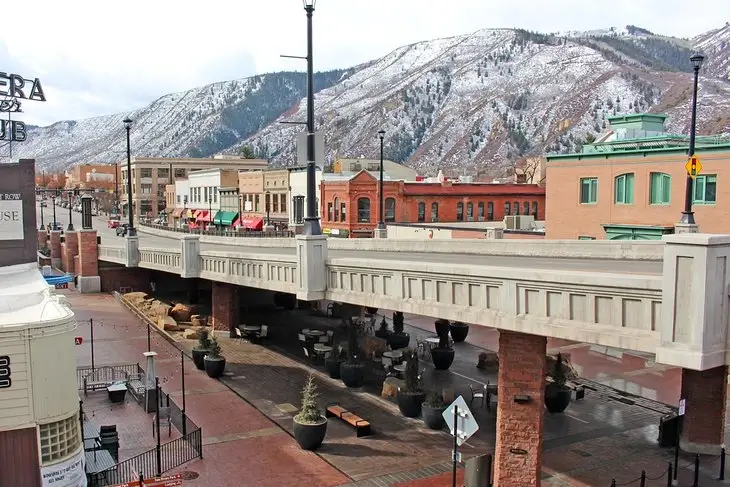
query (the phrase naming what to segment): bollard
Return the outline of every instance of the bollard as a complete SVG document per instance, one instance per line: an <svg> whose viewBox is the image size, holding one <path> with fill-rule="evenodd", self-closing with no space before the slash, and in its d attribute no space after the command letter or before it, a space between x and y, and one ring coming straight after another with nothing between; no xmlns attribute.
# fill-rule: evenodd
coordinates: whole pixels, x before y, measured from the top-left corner
<svg viewBox="0 0 730 487"><path fill-rule="evenodd" d="M611 483L611 487L616 487L616 480L614 479L612 479Z"/></svg>
<svg viewBox="0 0 730 487"><path fill-rule="evenodd" d="M645 470L642 470L641 472L640 483L640 487L646 487L646 474Z"/></svg>
<svg viewBox="0 0 730 487"><path fill-rule="evenodd" d="M693 487L698 487L699 485L699 474L700 458L699 454L695 454L694 467L694 476Z"/></svg>
<svg viewBox="0 0 730 487"><path fill-rule="evenodd" d="M726 460L725 456L726 452L724 446L721 450L720 465L720 469L719 480L725 480L725 460Z"/></svg>
<svg viewBox="0 0 730 487"><path fill-rule="evenodd" d="M667 483L667 487L672 487L673 473L673 466L672 462L668 462L668 472Z"/></svg>

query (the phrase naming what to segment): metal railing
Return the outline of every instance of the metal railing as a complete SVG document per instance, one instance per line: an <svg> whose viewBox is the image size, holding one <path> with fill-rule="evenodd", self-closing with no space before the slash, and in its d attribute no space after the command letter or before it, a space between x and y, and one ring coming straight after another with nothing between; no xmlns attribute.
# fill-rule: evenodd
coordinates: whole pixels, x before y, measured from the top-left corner
<svg viewBox="0 0 730 487"><path fill-rule="evenodd" d="M96 370L103 368L110 368L115 372L121 372L128 376L136 374L141 370L138 363L129 363L125 364L100 365L95 367L89 366L77 366L77 384L78 390L82 390L84 378L85 378Z"/></svg>
<svg viewBox="0 0 730 487"><path fill-rule="evenodd" d="M205 236L235 237L246 238L293 238L296 233L290 230L268 231L242 230L244 231L226 230L210 230L169 227L164 225L150 224L140 224L138 225L154 229L171 232Z"/></svg>

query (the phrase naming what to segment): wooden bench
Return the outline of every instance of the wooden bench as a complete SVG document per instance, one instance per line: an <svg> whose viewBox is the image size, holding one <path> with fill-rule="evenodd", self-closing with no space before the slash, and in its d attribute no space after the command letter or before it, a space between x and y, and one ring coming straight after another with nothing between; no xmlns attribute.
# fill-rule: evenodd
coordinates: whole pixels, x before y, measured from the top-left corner
<svg viewBox="0 0 730 487"><path fill-rule="evenodd" d="M329 403L326 408L326 418L337 417L356 429L356 434L358 438L372 435L372 430L369 422L350 412L336 403Z"/></svg>
<svg viewBox="0 0 730 487"><path fill-rule="evenodd" d="M94 370L91 374L84 377L83 382L84 395L87 396L88 390L92 390L104 389L108 387L113 383L117 381L128 381L128 374L122 370L116 369L109 366L104 366Z"/></svg>
<svg viewBox="0 0 730 487"><path fill-rule="evenodd" d="M133 374L128 376L127 388L137 400L138 400L145 395L146 390L144 373L139 373L137 374Z"/></svg>

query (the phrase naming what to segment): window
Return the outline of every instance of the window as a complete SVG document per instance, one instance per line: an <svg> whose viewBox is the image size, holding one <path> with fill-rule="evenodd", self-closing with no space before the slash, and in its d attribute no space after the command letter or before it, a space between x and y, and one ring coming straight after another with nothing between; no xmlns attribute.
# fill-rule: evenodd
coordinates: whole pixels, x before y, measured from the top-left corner
<svg viewBox="0 0 730 487"><path fill-rule="evenodd" d="M538 218L538 203L537 201L533 201L532 204L532 213L536 221Z"/></svg>
<svg viewBox="0 0 730 487"><path fill-rule="evenodd" d="M520 214L519 211L520 206L518 201L517 203L516 200L513 204L513 213L514 215L518 215Z"/></svg>
<svg viewBox="0 0 730 487"><path fill-rule="evenodd" d="M140 178L151 178L152 176L152 169L150 168L141 168L140 171Z"/></svg>
<svg viewBox="0 0 730 487"><path fill-rule="evenodd" d="M425 202L419 202L417 206L417 213L418 213L417 217L417 221L420 222L425 222L426 207Z"/></svg>
<svg viewBox="0 0 730 487"><path fill-rule="evenodd" d="M596 238L591 236L580 236L579 235L578 240L596 240Z"/></svg>
<svg viewBox="0 0 730 487"><path fill-rule="evenodd" d="M152 194L152 185L150 184L141 184L141 193L144 194Z"/></svg>
<svg viewBox="0 0 730 487"><path fill-rule="evenodd" d="M705 175L703 176L698 176L694 179L693 186L693 202L699 204L714 204L716 201L716 175Z"/></svg>
<svg viewBox="0 0 730 487"><path fill-rule="evenodd" d="M493 221L494 219L494 203L492 202L488 202L487 205L487 220L489 221Z"/></svg>
<svg viewBox="0 0 730 487"><path fill-rule="evenodd" d="M357 219L358 223L370 223L370 199L363 197L357 200L358 220Z"/></svg>
<svg viewBox="0 0 730 487"><path fill-rule="evenodd" d="M212 188L213 194L213 202L216 203L218 202L218 195L219 189L218 187L214 187Z"/></svg>
<svg viewBox="0 0 730 487"><path fill-rule="evenodd" d="M169 174L169 168L160 168L157 170L157 174L158 178L167 178Z"/></svg>
<svg viewBox="0 0 730 487"><path fill-rule="evenodd" d="M279 195L275 194L272 195L272 212L274 213L278 213L279 211Z"/></svg>
<svg viewBox="0 0 730 487"><path fill-rule="evenodd" d="M671 176L664 173L651 173L650 178L650 204L669 204L671 199Z"/></svg>
<svg viewBox="0 0 730 487"><path fill-rule="evenodd" d="M340 204L340 221L345 222L347 218L346 205L345 201ZM336 217L335 220L336 221L337 221Z"/></svg>
<svg viewBox="0 0 730 487"><path fill-rule="evenodd" d="M597 201L597 188L598 178L580 178L580 204L595 204Z"/></svg>
<svg viewBox="0 0 730 487"><path fill-rule="evenodd" d="M615 204L634 204L634 173L629 173L620 175L615 178Z"/></svg>
<svg viewBox="0 0 730 487"><path fill-rule="evenodd" d="M481 201L477 204L477 217L480 221L484 221L484 203L485 202Z"/></svg>
<svg viewBox="0 0 730 487"><path fill-rule="evenodd" d="M186 170L184 169L179 169L175 168L174 171L174 177L177 178L182 178L186 177Z"/></svg>
<svg viewBox="0 0 730 487"><path fill-rule="evenodd" d="M60 460L66 458L77 450L81 445L81 441L79 433L80 425L77 415L74 415L68 418L48 424L40 424L39 427L41 452L42 456L42 463L46 463Z"/></svg>
<svg viewBox="0 0 730 487"><path fill-rule="evenodd" d="M524 201L526 202L523 202L523 215L530 215L530 204L528 201Z"/></svg>
<svg viewBox="0 0 730 487"><path fill-rule="evenodd" d="M327 219L328 221L332 221L333 219L333 203L331 202L330 201L327 205Z"/></svg>
<svg viewBox="0 0 730 487"><path fill-rule="evenodd" d="M505 202L504 205L504 212L505 216L510 216L511 212L511 206L510 202Z"/></svg>
<svg viewBox="0 0 730 487"><path fill-rule="evenodd" d="M267 192L266 194L265 192L265 212L270 212L271 210L271 194Z"/></svg>
<svg viewBox="0 0 730 487"><path fill-rule="evenodd" d="M286 194L281 194L280 197L280 206L281 206L280 210L282 213L286 213L287 211L287 205Z"/></svg>
<svg viewBox="0 0 730 487"><path fill-rule="evenodd" d="M254 200L255 206L254 204L255 210L253 211L258 212L260 211L260 196L261 195L257 194L254 196Z"/></svg>
<svg viewBox="0 0 730 487"><path fill-rule="evenodd" d="M385 198L385 207L384 214L385 212L384 218L386 222L395 222L395 207L396 203L395 198Z"/></svg>
<svg viewBox="0 0 730 487"><path fill-rule="evenodd" d="M338 214L339 206L339 202L338 198L335 198L334 201L334 210L335 208L334 215L334 220L332 221L338 221ZM343 222L344 220L344 216L342 220Z"/></svg>
<svg viewBox="0 0 730 487"><path fill-rule="evenodd" d="M431 205L431 222L438 222L438 218L439 206L437 202L433 202Z"/></svg>
<svg viewBox="0 0 730 487"><path fill-rule="evenodd" d="M456 214L456 220L459 221L463 221L464 219L464 207L463 202L459 202L457 203Z"/></svg>
<svg viewBox="0 0 730 487"><path fill-rule="evenodd" d="M206 202L208 201L208 187L204 187L203 189L203 193L204 197L203 201Z"/></svg>
<svg viewBox="0 0 730 487"><path fill-rule="evenodd" d="M473 203L469 202L468 204L467 202L467 221L473 221L474 217L474 210Z"/></svg>

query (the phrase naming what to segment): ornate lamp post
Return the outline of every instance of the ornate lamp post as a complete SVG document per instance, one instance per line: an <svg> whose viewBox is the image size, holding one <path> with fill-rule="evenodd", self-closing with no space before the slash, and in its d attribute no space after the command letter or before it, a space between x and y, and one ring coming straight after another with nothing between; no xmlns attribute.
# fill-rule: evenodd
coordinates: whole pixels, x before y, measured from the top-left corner
<svg viewBox="0 0 730 487"><path fill-rule="evenodd" d="M379 179L379 221L377 226L378 232L385 232L386 229L384 221L384 206L385 202L384 193L384 139L385 131L381 129L378 133L380 141L380 156Z"/></svg>
<svg viewBox="0 0 730 487"><path fill-rule="evenodd" d="M693 96L691 112L691 121L689 139L688 155L691 159L695 151L696 127L696 117L697 107L698 85L699 71L704 60L704 56L700 54L696 54L690 57L694 72L693 89ZM680 223L684 225L696 225L694 214L692 210L692 204L694 183L694 179L688 175L686 179L685 198L685 204Z"/></svg>
<svg viewBox="0 0 730 487"><path fill-rule="evenodd" d="M68 193L68 199L69 219L69 223L67 229L67 231L74 231L74 227L72 221L72 210L73 206L72 201L73 190L69 190Z"/></svg>
<svg viewBox="0 0 730 487"><path fill-rule="evenodd" d="M130 132L133 121L128 117L123 120L126 132L127 156L127 183L128 205L128 225L127 236L135 236L136 232L134 228L133 203L132 181L131 164L131 155Z"/></svg>
<svg viewBox="0 0 730 487"><path fill-rule="evenodd" d="M312 19L315 8L316 0L303 0L303 5L306 12L307 20L307 133L307 215L305 219L303 231L305 235L321 235L321 229L319 219L317 215L316 180L315 153L314 101L313 72L313 36Z"/></svg>

